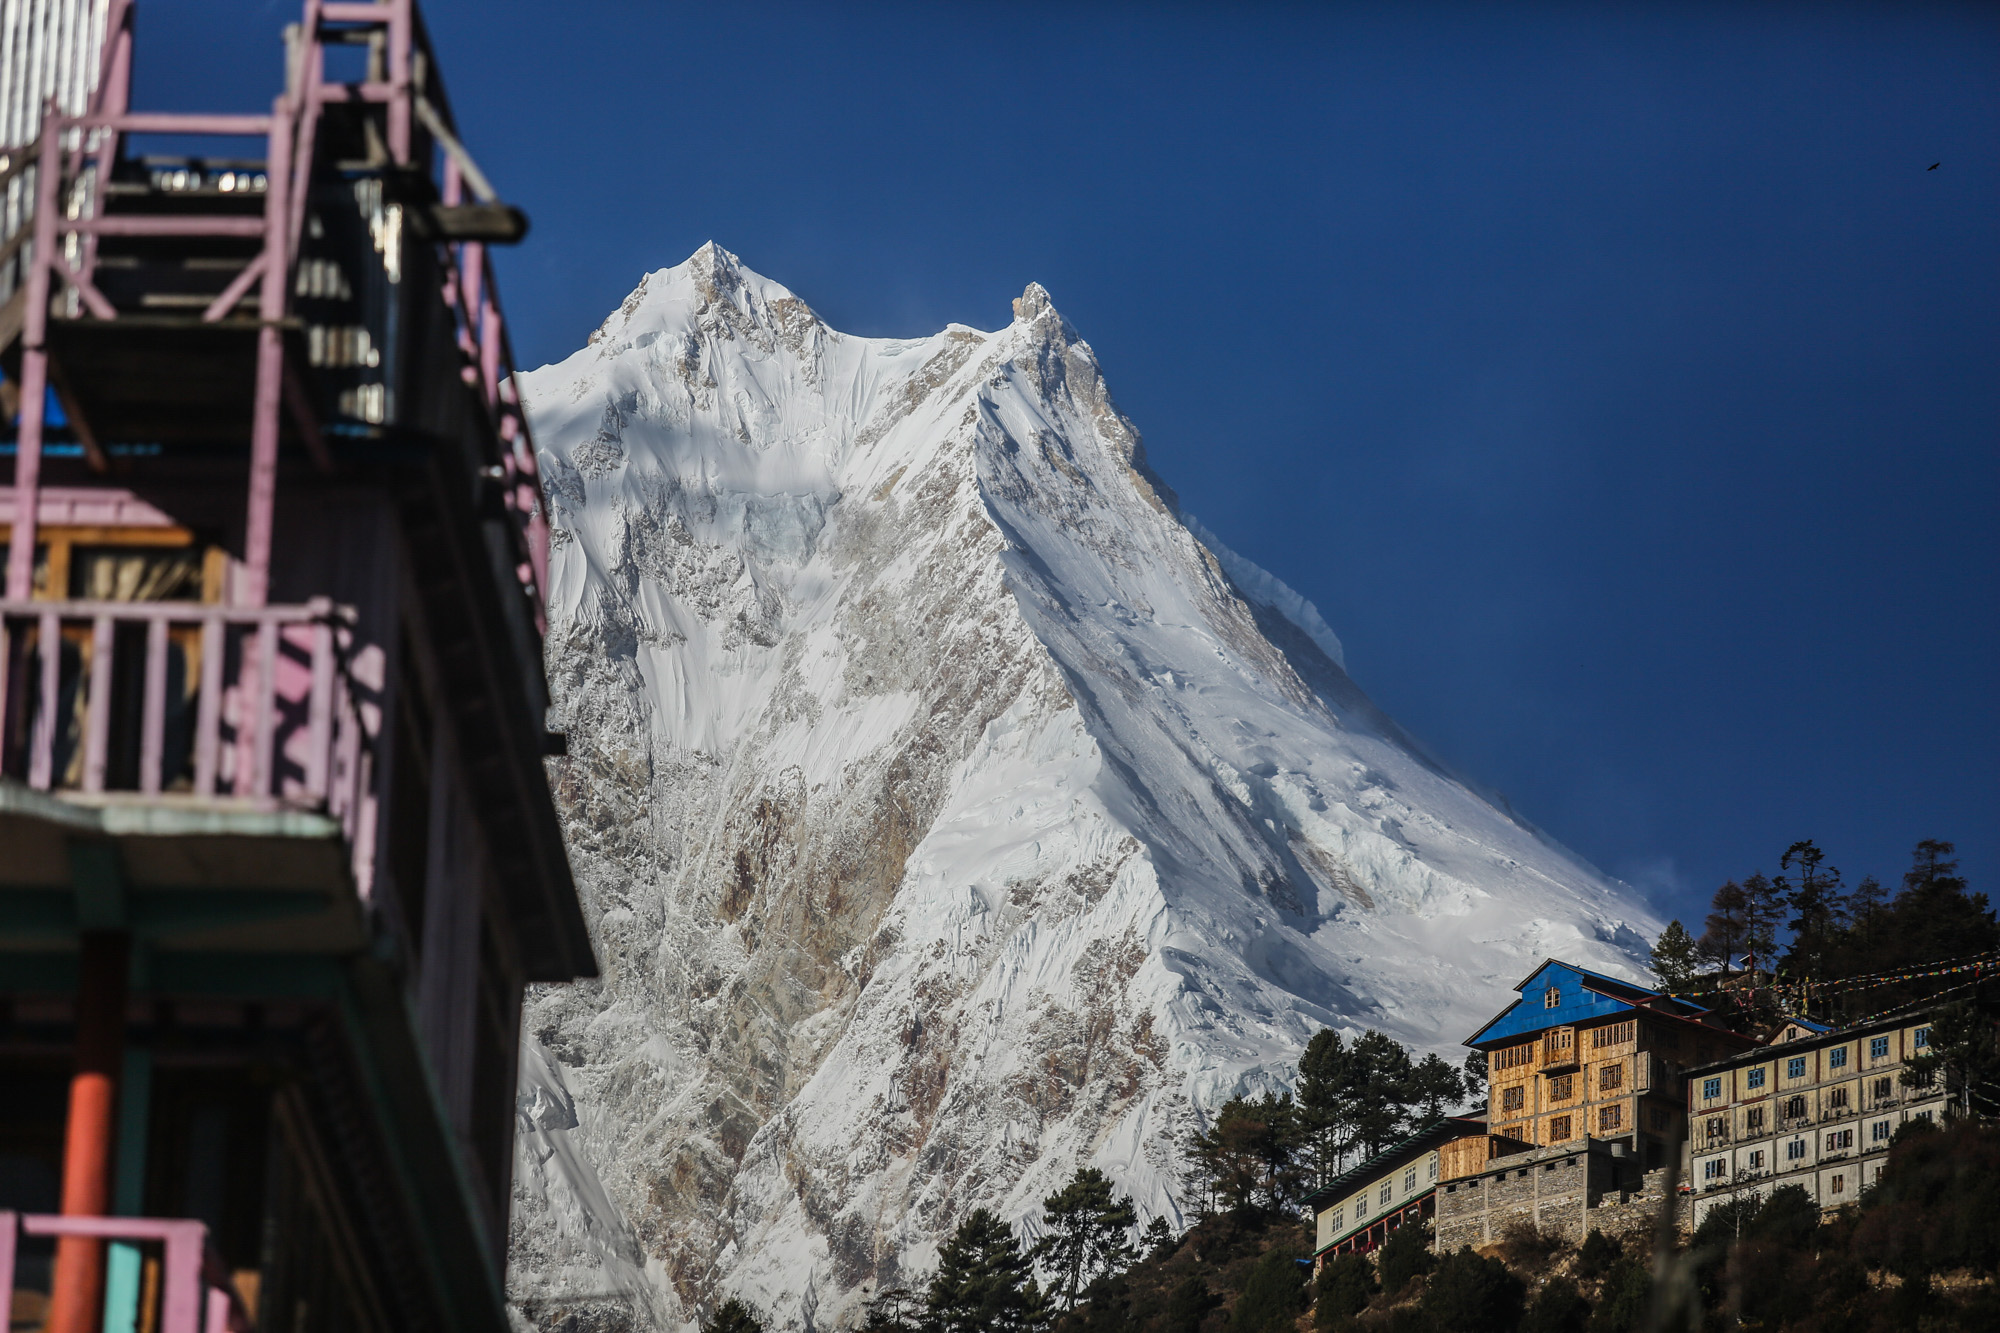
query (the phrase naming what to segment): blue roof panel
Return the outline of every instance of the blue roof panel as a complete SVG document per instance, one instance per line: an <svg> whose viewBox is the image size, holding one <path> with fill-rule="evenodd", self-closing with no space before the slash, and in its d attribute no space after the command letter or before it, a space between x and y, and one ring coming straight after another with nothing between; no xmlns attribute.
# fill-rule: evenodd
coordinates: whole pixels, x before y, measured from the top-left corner
<svg viewBox="0 0 2000 1333"><path fill-rule="evenodd" d="M1648 995L1655 993L1632 983L1606 978L1560 962L1549 961L1518 988L1523 995L1484 1028L1465 1041L1467 1046L1480 1046L1535 1034L1552 1027L1572 1025L1634 1011L1636 1006L1592 988L1588 983L1599 980ZM1555 1006L1549 1007L1545 994L1552 988L1558 992Z"/></svg>

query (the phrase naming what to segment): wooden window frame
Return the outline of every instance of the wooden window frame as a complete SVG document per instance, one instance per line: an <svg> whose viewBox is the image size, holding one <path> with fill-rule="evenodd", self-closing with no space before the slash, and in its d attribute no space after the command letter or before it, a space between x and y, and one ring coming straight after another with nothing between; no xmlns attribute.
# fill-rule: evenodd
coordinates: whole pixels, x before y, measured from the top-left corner
<svg viewBox="0 0 2000 1333"><path fill-rule="evenodd" d="M32 595L36 601L68 601L73 552L77 547L105 547L182 549L199 545L195 532L185 527L144 525L54 525L38 525L35 535L38 552L46 551L46 563L37 559L36 565L46 570L42 587ZM217 605L223 601L228 565L227 550L211 543L203 551L201 605ZM0 543L12 544L13 524L0 524Z"/></svg>

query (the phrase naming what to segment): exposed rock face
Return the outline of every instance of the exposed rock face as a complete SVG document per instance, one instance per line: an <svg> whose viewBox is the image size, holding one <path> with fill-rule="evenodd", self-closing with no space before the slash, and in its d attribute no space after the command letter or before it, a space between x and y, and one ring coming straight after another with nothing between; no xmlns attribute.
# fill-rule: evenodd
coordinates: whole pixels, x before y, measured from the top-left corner
<svg viewBox="0 0 2000 1333"><path fill-rule="evenodd" d="M1032 285L998 333L954 326L928 339L867 341L831 331L798 299L711 244L680 266L650 275L579 353L526 378L557 528L550 665L570 757L551 764L604 970L600 982L542 992L531 1001L511 1282L524 1312L543 1327L682 1327L722 1294L740 1294L790 1329L848 1325L868 1284L921 1279L942 1236L974 1205L1023 1218L1082 1162L1104 1166L1150 1213L1178 1214L1176 1140L1233 1093L1277 1086L1319 1026L1381 1027L1420 1047L1448 1047L1502 1005L1510 987L1546 954L1633 976L1652 919L1637 901L1431 764L1344 674L1339 644L1308 603L1187 521L1109 396L1091 350Z"/></svg>

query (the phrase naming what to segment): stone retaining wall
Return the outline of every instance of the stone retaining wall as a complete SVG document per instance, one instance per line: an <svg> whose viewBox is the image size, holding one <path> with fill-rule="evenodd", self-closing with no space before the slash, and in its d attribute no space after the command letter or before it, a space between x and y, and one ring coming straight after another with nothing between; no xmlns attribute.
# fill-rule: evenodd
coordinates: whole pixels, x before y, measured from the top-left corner
<svg viewBox="0 0 2000 1333"><path fill-rule="evenodd" d="M1499 1241L1510 1228L1523 1226L1579 1244L1593 1228L1614 1236L1654 1226L1666 1187L1667 1171L1663 1168L1636 1175L1633 1158L1613 1155L1607 1142L1595 1140L1496 1159L1485 1172L1440 1185L1436 1198L1435 1234L1437 1251L1445 1254L1464 1246L1481 1247ZM1679 1210L1681 1226L1686 1227L1686 1201Z"/></svg>

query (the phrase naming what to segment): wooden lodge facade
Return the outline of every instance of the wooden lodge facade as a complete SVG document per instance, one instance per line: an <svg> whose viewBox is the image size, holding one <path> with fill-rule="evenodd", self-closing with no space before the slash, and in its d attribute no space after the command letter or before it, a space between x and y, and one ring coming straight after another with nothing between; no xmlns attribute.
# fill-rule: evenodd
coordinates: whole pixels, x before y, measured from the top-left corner
<svg viewBox="0 0 2000 1333"><path fill-rule="evenodd" d="M1684 1070L1755 1045L1755 1040L1705 1021L1700 1007L1637 985L1550 959L1516 987L1521 996L1465 1042L1488 1056L1488 1119L1495 1134L1545 1148L1594 1140L1626 1142L1634 1161L1646 1169L1658 1168L1679 1151L1685 1136Z"/></svg>
<svg viewBox="0 0 2000 1333"><path fill-rule="evenodd" d="M414 0L304 1L300 23L271 37L272 109L260 115L149 114L129 107L135 33L131 0L24 0L0 14L0 362L5 478L0 509L0 1286L18 1319L53 1333L385 1333L406 1329L501 1333L523 987L595 973L543 765L562 740L546 734L541 649L548 529L486 247L523 233L458 140L436 58Z"/></svg>

